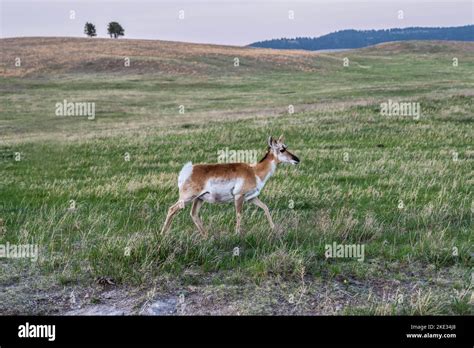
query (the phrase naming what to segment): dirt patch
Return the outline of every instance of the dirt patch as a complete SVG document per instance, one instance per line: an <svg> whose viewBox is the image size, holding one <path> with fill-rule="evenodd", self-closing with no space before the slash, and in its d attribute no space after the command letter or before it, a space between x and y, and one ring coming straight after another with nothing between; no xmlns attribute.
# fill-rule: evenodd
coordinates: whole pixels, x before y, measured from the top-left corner
<svg viewBox="0 0 474 348"><path fill-rule="evenodd" d="M44 315L48 314L63 315L165 315L330 315L353 314L410 314L451 313L448 307L455 288L462 286L459 270L455 268L439 271L415 267L411 267L401 274L396 271L383 277L363 280L352 278L336 277L326 278L307 277L297 280L287 280L276 277L257 283L247 280L231 285L232 273L201 277L199 285L184 285L176 279L168 278L156 279L155 283L137 287L122 285L100 285L93 281L88 285L78 284L60 285L56 279L49 276L41 275L38 270L15 266L2 262L1 266L10 270L3 273L0 284L0 313L7 315ZM419 281L420 277L430 281Z"/></svg>

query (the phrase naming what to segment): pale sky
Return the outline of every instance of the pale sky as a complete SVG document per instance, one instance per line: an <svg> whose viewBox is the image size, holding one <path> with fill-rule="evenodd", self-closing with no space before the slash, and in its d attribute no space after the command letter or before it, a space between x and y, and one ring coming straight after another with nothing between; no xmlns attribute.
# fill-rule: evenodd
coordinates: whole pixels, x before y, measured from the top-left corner
<svg viewBox="0 0 474 348"><path fill-rule="evenodd" d="M0 37L39 36L69 36L84 37L83 30L86 21L94 23L97 29L98 37L107 37L106 28L108 21L118 21L125 28L125 38L151 39L236 45L246 45L253 42L272 38L306 36L313 37L344 29L383 29L396 27L425 26L455 26L472 24L474 16L473 0L453 1L406 0L402 1L378 0L369 0L321 1L317 0L295 1L262 0L246 1L225 0L217 1L202 0L174 1L150 0L59 0L55 1L27 0L0 0L1 21L0 26ZM184 19L179 18L180 10L184 10ZM294 19L289 19L289 11L293 11ZM71 11L75 11L75 17L71 18ZM398 18L402 10L403 19Z"/></svg>

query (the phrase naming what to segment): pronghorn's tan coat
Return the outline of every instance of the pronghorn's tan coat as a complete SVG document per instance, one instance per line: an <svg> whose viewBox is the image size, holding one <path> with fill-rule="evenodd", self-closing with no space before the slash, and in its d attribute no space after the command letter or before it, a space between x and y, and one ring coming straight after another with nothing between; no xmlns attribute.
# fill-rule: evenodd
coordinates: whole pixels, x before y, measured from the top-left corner
<svg viewBox="0 0 474 348"><path fill-rule="evenodd" d="M216 164L198 164L194 165L190 162L184 165L178 177L179 201L170 207L162 230L164 234L169 228L173 217L189 202L193 202L191 214L194 223L203 235L208 235L198 214L203 202L217 203L234 202L237 216L236 231L240 233L241 212L244 201L248 201L263 209L272 229L274 225L268 207L257 198L265 184L274 172L278 163L288 163L297 164L300 160L288 151L281 136L277 141L270 137L268 141L268 149L264 158L258 163L253 165L244 163Z"/></svg>

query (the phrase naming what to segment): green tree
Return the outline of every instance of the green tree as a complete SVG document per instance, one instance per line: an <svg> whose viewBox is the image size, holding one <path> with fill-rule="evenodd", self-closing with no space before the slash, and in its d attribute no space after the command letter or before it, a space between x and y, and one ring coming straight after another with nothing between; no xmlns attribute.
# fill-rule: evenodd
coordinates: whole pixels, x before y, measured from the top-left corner
<svg viewBox="0 0 474 348"><path fill-rule="evenodd" d="M111 38L117 38L120 36L124 36L124 28L117 22L110 22L108 25L108 34L109 34Z"/></svg>
<svg viewBox="0 0 474 348"><path fill-rule="evenodd" d="M84 27L84 32L87 36L92 37L93 37L97 36L96 31L95 25L91 23L87 22L86 23Z"/></svg>

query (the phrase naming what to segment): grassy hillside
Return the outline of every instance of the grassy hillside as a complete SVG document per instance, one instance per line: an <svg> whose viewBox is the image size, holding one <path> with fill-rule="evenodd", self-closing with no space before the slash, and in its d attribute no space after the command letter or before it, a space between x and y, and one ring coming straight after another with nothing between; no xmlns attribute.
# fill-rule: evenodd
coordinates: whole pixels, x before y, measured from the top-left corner
<svg viewBox="0 0 474 348"><path fill-rule="evenodd" d="M314 54L300 51L290 52L276 52L270 49L261 49L257 50L233 46L226 46L147 40L127 40L64 38L15 38L11 39L2 39L2 59L0 67L3 76L55 75L62 73L84 74L93 73L142 74L179 75L185 76L194 75L206 76L212 74L235 75L236 71L230 68L234 64L233 60L236 56L243 60L240 72L267 72L272 70L307 71L315 68ZM23 62L21 67L17 67L13 64L16 57L21 57ZM125 67L124 60L127 56L131 62L130 67Z"/></svg>
<svg viewBox="0 0 474 348"><path fill-rule="evenodd" d="M53 286L85 287L99 277L110 277L121 286L140 286L174 294L186 292L189 313L273 313L466 314L470 312L472 235L473 131L474 43L413 42L386 44L360 50L326 54L153 41L51 38L1 39L0 120L1 151L0 216L5 227L0 235L0 243L38 243L42 253L34 268L29 261L0 259L4 272L0 277L0 312L51 312L49 306L31 303L31 297L40 300ZM219 149L264 151L267 136L285 133L287 145L302 161L299 166L281 166L265 188L260 198L268 204L278 229L272 233L262 212L250 206L244 207L243 236L235 235L233 205L204 205L201 214L211 236L203 240L189 217L189 208L177 217L168 236L158 235L169 206L177 200L177 175L184 162L217 162ZM96 102L96 118L55 116L55 104L63 101ZM380 115L380 104L389 100L421 103L421 118ZM364 244L365 262L352 259L325 259L325 244ZM54 277L37 292L36 277ZM201 300L210 297L216 308L208 309ZM386 300L403 293L406 301ZM22 58L22 67L14 67L15 56ZM292 294L299 299L297 306L287 300ZM130 67L123 66L124 57L130 57ZM240 256L232 256L238 246ZM287 112L290 104L296 112Z"/></svg>

